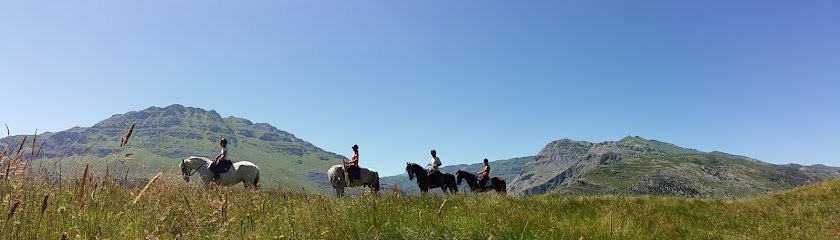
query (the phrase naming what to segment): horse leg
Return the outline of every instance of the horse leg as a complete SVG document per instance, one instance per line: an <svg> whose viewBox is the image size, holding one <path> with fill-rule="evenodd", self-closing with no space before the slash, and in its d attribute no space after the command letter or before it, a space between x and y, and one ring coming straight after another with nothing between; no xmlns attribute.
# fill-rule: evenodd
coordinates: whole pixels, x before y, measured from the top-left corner
<svg viewBox="0 0 840 240"><path fill-rule="evenodd" d="M503 192L503 186L502 186L498 184L493 184L493 188L497 194L502 194Z"/></svg>
<svg viewBox="0 0 840 240"><path fill-rule="evenodd" d="M250 185L248 180L244 177L243 178L242 176L240 180L246 190L249 189L250 189Z"/></svg>
<svg viewBox="0 0 840 240"><path fill-rule="evenodd" d="M202 176L201 179L202 184L201 185L204 190L205 188L205 190L210 188L210 179L208 178L206 178Z"/></svg>
<svg viewBox="0 0 840 240"><path fill-rule="evenodd" d="M250 190L251 189L255 188L255 186L251 183L253 182L247 179L242 179L242 182L245 188Z"/></svg>
<svg viewBox="0 0 840 240"><path fill-rule="evenodd" d="M335 187L336 193L336 195L339 197L343 197L344 195L344 188L342 187L337 187L336 189Z"/></svg>

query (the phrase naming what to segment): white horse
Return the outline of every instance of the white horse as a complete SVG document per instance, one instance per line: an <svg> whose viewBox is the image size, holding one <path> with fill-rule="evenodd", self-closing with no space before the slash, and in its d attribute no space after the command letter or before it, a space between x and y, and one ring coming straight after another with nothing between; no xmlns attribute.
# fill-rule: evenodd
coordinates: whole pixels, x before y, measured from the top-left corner
<svg viewBox="0 0 840 240"><path fill-rule="evenodd" d="M355 179L351 180L348 186L345 181L344 169L344 165L334 165L327 171L328 179L332 186L336 191L336 195L340 197L344 195L344 187L357 187L361 186L365 187L369 187L375 192L379 191L380 187L380 182L379 176L377 171L371 169L365 168L360 168L360 179Z"/></svg>
<svg viewBox="0 0 840 240"><path fill-rule="evenodd" d="M244 161L240 161L232 164L228 171L220 174L216 184L223 186L230 186L242 182L246 188L259 188L259 181L260 175L258 166L250 162ZM209 158L192 156L180 162L179 166L182 172L182 176L188 183L191 176L197 172L200 176L204 187L208 187L213 175L209 167L212 162Z"/></svg>

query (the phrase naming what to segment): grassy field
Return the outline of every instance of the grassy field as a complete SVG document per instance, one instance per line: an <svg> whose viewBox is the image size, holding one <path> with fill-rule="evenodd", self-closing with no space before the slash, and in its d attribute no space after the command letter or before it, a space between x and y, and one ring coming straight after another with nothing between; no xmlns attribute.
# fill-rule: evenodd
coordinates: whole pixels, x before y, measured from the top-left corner
<svg viewBox="0 0 840 240"><path fill-rule="evenodd" d="M142 238L183 239L346 239L548 239L678 239L683 238L726 239L839 239L840 232L840 179L822 182L780 193L733 201L656 197L547 195L528 197L499 196L494 194L438 196L402 196L386 191L377 195L366 194L343 198L287 190L249 191L238 187L203 190L185 182L176 175L164 174L146 185L125 188L122 178L91 173L86 176L79 169L80 176L61 180L16 176L0 180L0 196L5 215L0 218L0 239L55 239L65 235L70 239L138 239Z"/></svg>

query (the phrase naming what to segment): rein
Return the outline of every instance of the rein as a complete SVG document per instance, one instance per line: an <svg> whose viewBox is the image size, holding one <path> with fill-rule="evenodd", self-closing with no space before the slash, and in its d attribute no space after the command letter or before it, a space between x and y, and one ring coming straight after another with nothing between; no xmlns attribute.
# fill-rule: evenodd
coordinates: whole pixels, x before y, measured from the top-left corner
<svg viewBox="0 0 840 240"><path fill-rule="evenodd" d="M186 159L184 160L182 160L182 165L189 169L193 170L192 171L191 173L187 174L185 170L183 173L185 177L186 176L190 177L194 175L198 170L199 169L194 169L187 165L186 163Z"/></svg>

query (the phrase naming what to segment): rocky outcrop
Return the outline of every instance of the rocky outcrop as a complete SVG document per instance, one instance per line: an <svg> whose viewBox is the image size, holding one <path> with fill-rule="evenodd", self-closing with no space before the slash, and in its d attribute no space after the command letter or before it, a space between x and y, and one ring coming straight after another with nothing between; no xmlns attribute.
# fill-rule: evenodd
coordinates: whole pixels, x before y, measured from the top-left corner
<svg viewBox="0 0 840 240"><path fill-rule="evenodd" d="M668 143L636 137L628 137L618 141L609 141L596 144L592 143L565 139L549 143L534 159L523 166L521 173L509 182L508 188L513 194L529 195L556 192L586 194L637 194L697 197L730 198L751 196L790 188L830 178L840 177L840 168L817 165L811 166L791 165L773 165L751 158L719 152L708 153L681 147Z"/></svg>
<svg viewBox="0 0 840 240"><path fill-rule="evenodd" d="M623 153L632 152L632 147L622 146L615 142L605 142L596 144L582 141L574 141L565 139L550 143L539 153L535 156L533 161L527 163L520 174L509 183L509 190L514 193L521 194L536 194L545 193L557 188L568 184L572 181L581 178L592 169L601 166L612 164L621 161Z"/></svg>
<svg viewBox="0 0 840 240"><path fill-rule="evenodd" d="M592 143L565 139L550 143L529 162L524 165L520 174L509 183L509 191L514 193L531 194L546 192L552 186L562 183L570 174L570 168L584 159L589 153Z"/></svg>
<svg viewBox="0 0 840 240"><path fill-rule="evenodd" d="M651 172L641 180L632 185L630 189L633 193L639 194L666 195L692 197L707 196L712 190L704 186L701 182L694 178L690 178L675 170L665 168L667 169L658 169Z"/></svg>

